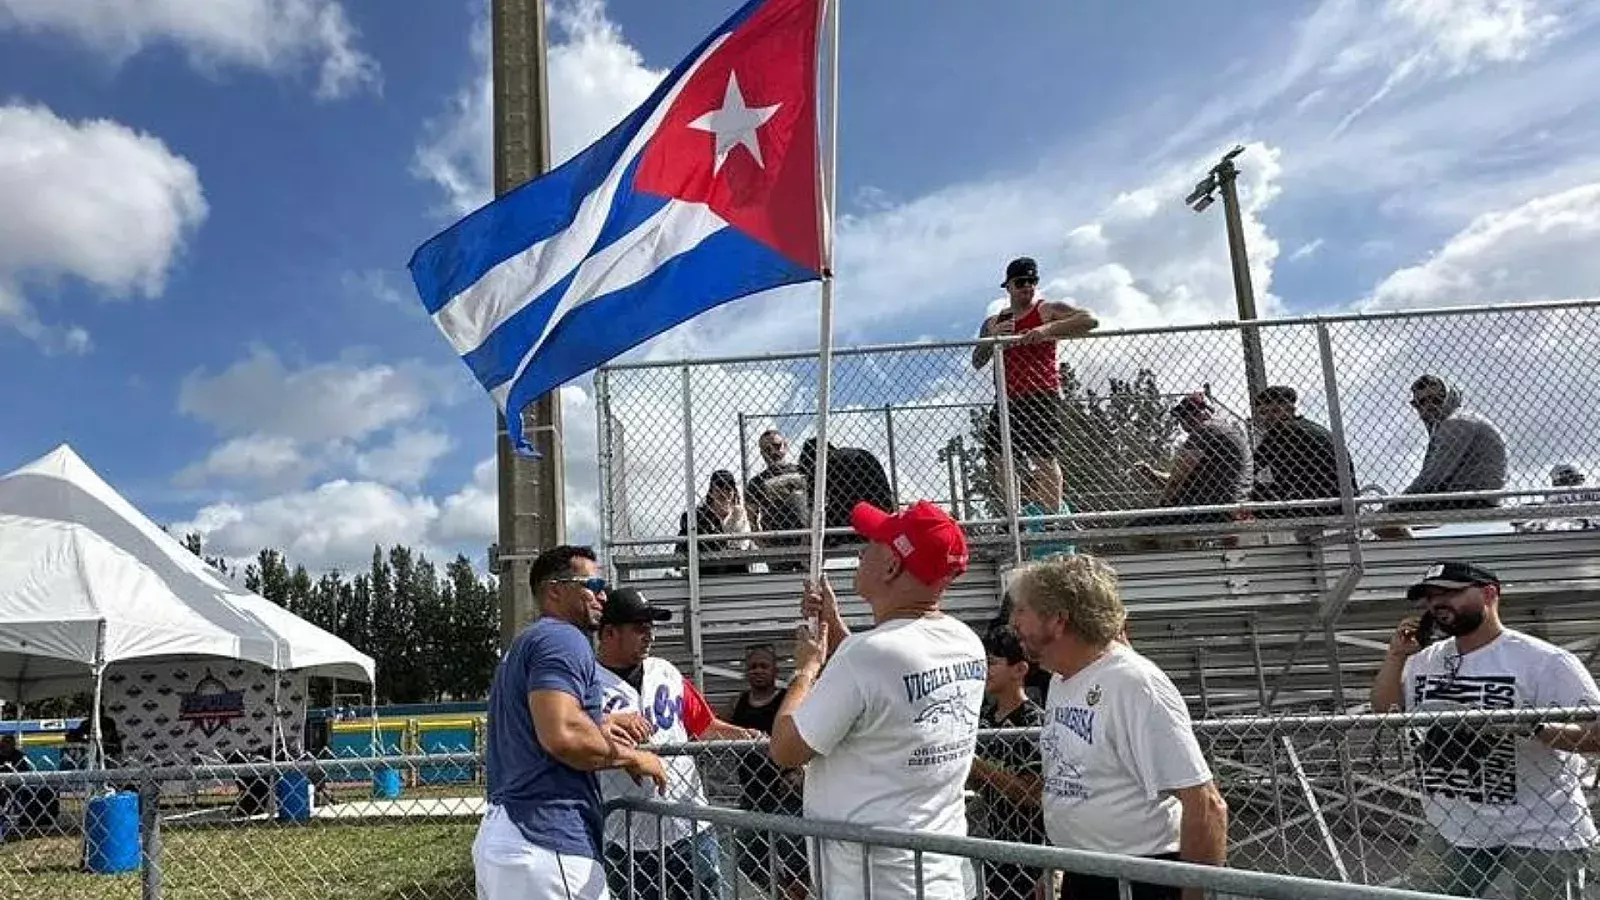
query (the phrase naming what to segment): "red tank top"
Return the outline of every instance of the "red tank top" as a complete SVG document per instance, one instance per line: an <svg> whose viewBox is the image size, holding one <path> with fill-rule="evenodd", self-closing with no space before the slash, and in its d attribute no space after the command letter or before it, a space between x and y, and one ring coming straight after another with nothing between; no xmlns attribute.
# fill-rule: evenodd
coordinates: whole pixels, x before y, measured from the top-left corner
<svg viewBox="0 0 1600 900"><path fill-rule="evenodd" d="M1005 387L1008 398L1034 394L1059 392L1061 384L1055 341L1034 344L1009 346L1005 351ZM1014 333L1019 334L1043 324L1041 301L1036 303L1014 321Z"/></svg>

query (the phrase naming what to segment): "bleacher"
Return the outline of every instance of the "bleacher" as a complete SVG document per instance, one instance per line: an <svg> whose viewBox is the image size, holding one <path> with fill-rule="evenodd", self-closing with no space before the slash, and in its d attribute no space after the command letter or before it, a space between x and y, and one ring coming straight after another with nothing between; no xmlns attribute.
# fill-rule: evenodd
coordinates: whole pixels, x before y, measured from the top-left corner
<svg viewBox="0 0 1600 900"><path fill-rule="evenodd" d="M1132 465L1150 444L1109 432L1117 446L1062 446L1065 463L1077 452L1102 461L1088 475L1068 464L1068 484L1093 476L1068 520L1085 530L1041 535L1036 529L1051 519L1022 515L1017 491L988 496L972 427L996 401L993 378L966 365L971 344L927 344L842 350L835 359L830 429L835 445L864 448L883 460L898 501L932 498L965 519L974 548L973 566L947 596L947 610L980 628L999 610L1006 573L1041 540L1069 540L1109 558L1120 574L1132 642L1173 676L1199 716L1361 708L1396 622L1411 612L1404 591L1435 559L1465 558L1498 572L1504 583L1502 614L1509 624L1576 651L1593 669L1600 658L1600 529L1527 530L1516 523L1600 521L1594 497L1565 496L1542 481L1555 461L1600 461L1600 412L1573 401L1557 379L1589 368L1577 340L1530 369L1465 371L1448 349L1520 335L1600 332L1600 303L1566 303L1495 309L1270 322L1259 325L1272 381L1299 386L1301 413L1335 428L1360 484L1406 484L1418 468L1426 435L1405 402L1413 379L1421 372L1444 372L1461 385L1472 408L1492 418L1505 438L1511 471L1487 509L1396 512L1382 489L1342 498L1342 509L1317 521L1264 518L1202 527L1140 524L1157 502L1111 466ZM714 550L722 536L679 535L677 525L716 469L733 469L741 486L761 467L754 441L764 427L780 428L795 447L810 433L817 359L809 354L610 367L598 377L603 543L614 577L644 589L655 601L684 611L657 633L657 650L696 676L714 701L740 691L743 648L766 641L786 651L798 619L800 574L707 574L710 563L802 561L804 548ZM1203 388L1219 410L1249 410L1236 325L1100 333L1061 347L1079 382L1101 393L1079 396L1068 440L1081 440L1116 390L1123 409L1145 402L1159 419L1168 394L1128 395L1127 374L1147 371L1166 388ZM830 549L830 572L853 628L871 624L867 607L849 591L851 550ZM1377 347L1392 373L1338 372L1338 363L1371 358ZM1416 538L1379 540L1377 530L1410 525ZM1241 519L1263 508L1240 502Z"/></svg>

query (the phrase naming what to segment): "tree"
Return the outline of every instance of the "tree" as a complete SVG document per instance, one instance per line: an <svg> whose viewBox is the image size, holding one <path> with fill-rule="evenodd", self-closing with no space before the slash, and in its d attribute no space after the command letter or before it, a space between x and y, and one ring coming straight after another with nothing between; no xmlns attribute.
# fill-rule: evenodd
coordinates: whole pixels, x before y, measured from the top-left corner
<svg viewBox="0 0 1600 900"><path fill-rule="evenodd" d="M181 538L181 542L186 549L201 559L228 579L233 579L236 570L222 557L206 557L203 552L203 538L198 532L188 532Z"/></svg>
<svg viewBox="0 0 1600 900"><path fill-rule="evenodd" d="M411 702L446 698L471 700L485 696L498 661L499 615L494 577L481 577L466 557L458 555L441 574L431 561L407 546L374 547L369 570L350 577L334 570L314 578L302 564L292 566L280 550L263 548L244 569L244 586L372 656L379 672L378 698L383 702ZM318 679L311 686L312 703L331 703L331 685ZM199 557L204 549L200 535L186 534L182 544ZM206 561L226 573L222 560Z"/></svg>

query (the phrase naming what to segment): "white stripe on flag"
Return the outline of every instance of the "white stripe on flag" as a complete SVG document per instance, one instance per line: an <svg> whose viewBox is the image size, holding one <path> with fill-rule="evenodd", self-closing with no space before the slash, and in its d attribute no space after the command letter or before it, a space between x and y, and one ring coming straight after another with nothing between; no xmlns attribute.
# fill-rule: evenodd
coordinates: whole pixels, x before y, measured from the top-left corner
<svg viewBox="0 0 1600 900"><path fill-rule="evenodd" d="M520 362L512 378L489 392L503 410L511 387L543 345L551 330L571 311L591 301L625 289L648 277L672 259L693 250L706 239L727 227L728 223L704 204L672 200L625 236L583 262L538 340Z"/></svg>
<svg viewBox="0 0 1600 900"><path fill-rule="evenodd" d="M459 293L436 312L432 318L460 356L475 350L503 323L569 275L590 254L607 219L626 170L650 140L680 92L707 58L728 38L726 34L715 40L665 95L598 188L583 199L570 227L497 264L476 282Z"/></svg>

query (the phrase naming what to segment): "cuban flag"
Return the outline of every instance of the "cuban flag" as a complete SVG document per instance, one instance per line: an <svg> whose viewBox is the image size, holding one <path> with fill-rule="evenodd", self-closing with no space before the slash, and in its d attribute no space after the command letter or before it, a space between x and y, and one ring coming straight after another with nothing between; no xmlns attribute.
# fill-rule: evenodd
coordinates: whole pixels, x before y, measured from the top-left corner
<svg viewBox="0 0 1600 900"><path fill-rule="evenodd" d="M600 140L558 168L494 200L420 246L408 266L427 312L506 416L514 446L530 453L519 413L533 400L679 323L731 300L779 286L819 279L824 265L817 115L817 67L823 0L751 0L672 71L647 100Z"/></svg>

